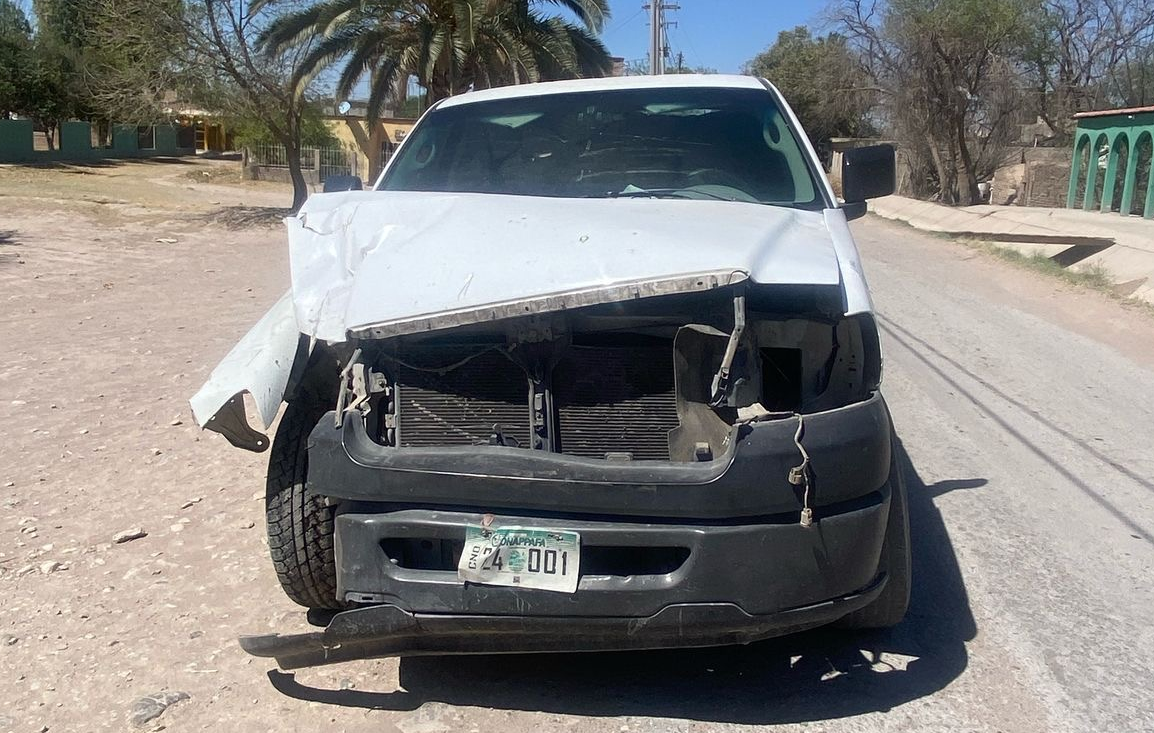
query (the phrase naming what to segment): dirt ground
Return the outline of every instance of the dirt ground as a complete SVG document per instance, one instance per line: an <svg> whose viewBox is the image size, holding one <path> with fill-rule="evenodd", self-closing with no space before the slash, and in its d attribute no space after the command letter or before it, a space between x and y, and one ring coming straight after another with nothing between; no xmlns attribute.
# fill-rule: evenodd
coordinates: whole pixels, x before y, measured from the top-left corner
<svg viewBox="0 0 1154 733"><path fill-rule="evenodd" d="M238 650L237 633L304 625L297 608L278 591L263 544L263 456L238 451L194 426L186 402L221 356L287 287L287 266L280 224L229 228L237 216L275 221L289 195L282 186L201 184L196 177L226 164L136 163L101 168L0 168L0 421L0 506L0 731L126 729L126 715L136 697L164 690L186 691L192 698L173 707L158 722L188 730L209 729L225 717L244 730L296 730L300 705L270 687L263 668ZM116 534L137 527L148 533L141 539L113 545ZM396 678L385 663L364 669L373 680ZM323 673L315 678L339 687L347 669ZM298 729L314 730L325 714L302 718Z"/></svg>
<svg viewBox="0 0 1154 733"><path fill-rule="evenodd" d="M911 499L918 578L910 620L888 636L817 632L740 649L636 654L382 660L286 673L241 652L238 634L307 631L303 615L279 590L267 556L263 521L264 456L240 451L194 425L186 403L216 363L288 286L286 248L277 217L290 196L284 186L238 183L226 163L184 161L45 168L0 168L0 732L125 730L348 731L692 731L752 729L768 724L816 730L1140 730L1151 724L1150 695L1131 679L1148 668L1151 554L1150 453L1127 447L1150 432L1150 410L1104 387L1087 395L1080 379L1126 380L1139 395L1154 383L1151 321L1094 293L1076 292L930 237L897 247L898 229L868 223L863 245L889 348L890 402L917 473ZM1020 416L1002 418L1002 397L990 396L981 414L964 400L986 388L952 368L964 361L988 376L1004 370L997 395L1029 393ZM188 695L139 729L129 721L137 698L167 692ZM1129 525L1079 493L1091 481L1108 480ZM1056 433L1016 423L1055 414L1054 425L1094 416L1093 428L1071 424ZM1015 447L1015 434L1039 430L1044 453ZM1103 531L1092 548L1074 543L1081 526ZM1119 594L1107 611L1077 595L1110 599ZM118 533L136 529L147 536L115 544ZM956 326L963 318L983 335L969 338ZM1041 509L1020 504L1029 491L1042 497ZM1125 706L1108 702L1119 686L1128 694ZM1083 452L1114 456L1102 466ZM1048 373L1040 386L1025 373Z"/></svg>

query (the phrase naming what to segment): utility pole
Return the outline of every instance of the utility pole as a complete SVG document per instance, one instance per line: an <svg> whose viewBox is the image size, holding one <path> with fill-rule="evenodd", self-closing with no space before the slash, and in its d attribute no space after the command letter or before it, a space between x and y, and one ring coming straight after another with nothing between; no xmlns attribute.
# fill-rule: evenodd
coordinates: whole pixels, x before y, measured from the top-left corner
<svg viewBox="0 0 1154 733"><path fill-rule="evenodd" d="M650 11L650 74L661 75L665 73L665 61L669 54L669 50L666 40L666 30L671 23L665 20L665 10L680 10L679 5L658 0L652 0L643 8Z"/></svg>

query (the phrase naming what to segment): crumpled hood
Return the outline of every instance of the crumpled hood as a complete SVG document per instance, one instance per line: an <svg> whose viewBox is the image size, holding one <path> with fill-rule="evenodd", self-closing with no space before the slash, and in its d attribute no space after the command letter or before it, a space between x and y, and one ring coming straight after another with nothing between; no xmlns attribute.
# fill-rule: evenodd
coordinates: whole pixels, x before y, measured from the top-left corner
<svg viewBox="0 0 1154 733"><path fill-rule="evenodd" d="M330 342L344 341L350 332L392 335L533 312L719 286L748 279L761 284L838 285L843 278L831 226L844 228L844 218L831 222L827 214L743 203L673 199L567 199L479 194L363 191L312 196L297 216L288 219L294 307L300 331Z"/></svg>

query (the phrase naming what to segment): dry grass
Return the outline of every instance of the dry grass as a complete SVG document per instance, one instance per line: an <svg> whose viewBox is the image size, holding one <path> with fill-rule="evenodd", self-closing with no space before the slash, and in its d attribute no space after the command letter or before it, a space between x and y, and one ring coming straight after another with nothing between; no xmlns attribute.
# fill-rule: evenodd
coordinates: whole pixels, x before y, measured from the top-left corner
<svg viewBox="0 0 1154 733"><path fill-rule="evenodd" d="M1084 265L1075 269L1062 266L1041 252L1024 253L1016 249L992 242L962 239L958 241L970 248L979 250L1015 266L1058 279L1072 286L1098 291L1125 306L1154 316L1154 304L1140 299L1121 294L1117 288L1118 283L1107 268L1098 263Z"/></svg>

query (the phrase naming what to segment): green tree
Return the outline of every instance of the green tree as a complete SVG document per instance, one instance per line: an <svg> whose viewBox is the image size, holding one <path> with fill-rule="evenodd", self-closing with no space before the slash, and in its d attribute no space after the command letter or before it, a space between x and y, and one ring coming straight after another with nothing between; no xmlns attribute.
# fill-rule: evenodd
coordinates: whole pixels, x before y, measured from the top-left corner
<svg viewBox="0 0 1154 733"><path fill-rule="evenodd" d="M368 114L377 117L388 100L403 99L410 76L426 89L429 103L472 88L482 88L542 80L606 75L612 70L609 54L596 35L609 15L608 0L429 0L417 3L400 0L325 0L277 19L262 37L264 48L278 53L315 39L315 45L297 68L296 81L304 85L331 65L342 65L336 86L337 97L348 96L364 76L369 78ZM575 16L577 23L541 12L544 5L560 6Z"/></svg>
<svg viewBox="0 0 1154 733"><path fill-rule="evenodd" d="M37 32L41 37L50 39L67 47L80 51L88 46L89 34L89 19L91 10L89 0L34 0L32 6L37 22Z"/></svg>
<svg viewBox="0 0 1154 733"><path fill-rule="evenodd" d="M178 85L174 60L183 28L183 2L179 0L33 0L36 22L34 77L39 89L33 112L28 113L51 127L53 121L72 117L96 121L102 134L108 134L112 121L142 124L171 120L172 112L165 100Z"/></svg>
<svg viewBox="0 0 1154 733"><path fill-rule="evenodd" d="M844 36L835 33L814 37L806 26L798 26L791 30L781 31L773 44L749 62L745 68L746 73L765 78L780 90L799 118L811 141L817 147L832 137L858 137L874 133L868 116L876 96L872 83L861 69Z"/></svg>
<svg viewBox="0 0 1154 733"><path fill-rule="evenodd" d="M87 37L85 22L85 0L35 0L33 7L36 23L31 60L25 72L28 96L20 112L44 128L49 148L54 147L55 132L61 122L74 118L84 118L90 115L83 83Z"/></svg>
<svg viewBox="0 0 1154 733"><path fill-rule="evenodd" d="M182 0L83 0L86 9L83 52L83 81L86 107L103 120L144 125L172 120L172 94L186 85L189 71L179 65L184 23Z"/></svg>
<svg viewBox="0 0 1154 733"><path fill-rule="evenodd" d="M221 122L231 131L238 146L247 147L258 145L279 145L278 139L266 123L258 117L241 117L225 116ZM309 147L334 147L340 144L323 118L320 105L312 102L303 105L300 125L301 133L301 145Z"/></svg>
<svg viewBox="0 0 1154 733"><path fill-rule="evenodd" d="M26 88L26 97L22 106L17 112L31 119L40 127L44 128L49 149L54 149L56 132L61 122L84 116L82 97L78 87L73 58L66 49L50 39L38 37L34 40L31 62L25 72Z"/></svg>
<svg viewBox="0 0 1154 733"><path fill-rule="evenodd" d="M0 0L0 119L7 119L12 112L21 112L28 98L28 72L32 62L32 32L31 27L21 8L10 0Z"/></svg>

